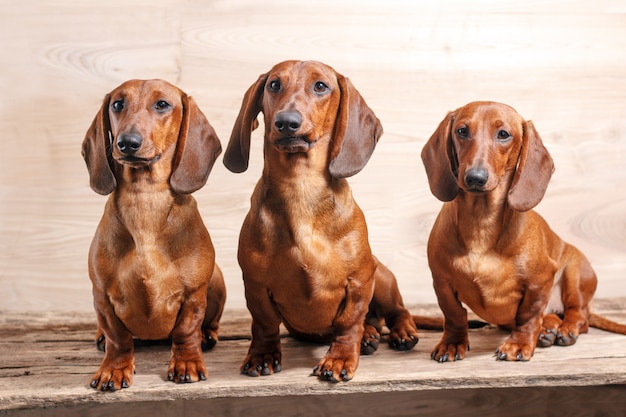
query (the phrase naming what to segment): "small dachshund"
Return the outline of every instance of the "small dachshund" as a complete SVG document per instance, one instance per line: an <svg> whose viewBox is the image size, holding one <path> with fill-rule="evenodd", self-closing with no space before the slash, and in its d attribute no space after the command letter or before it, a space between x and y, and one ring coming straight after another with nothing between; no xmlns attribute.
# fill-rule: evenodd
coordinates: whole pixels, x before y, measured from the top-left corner
<svg viewBox="0 0 626 417"><path fill-rule="evenodd" d="M278 64L264 74L247 90L224 157L225 167L234 172L244 172L248 167L251 133L258 125L257 114L264 113L264 169L251 198L251 206L240 232L238 258L243 274L247 304L252 316L252 342L241 369L242 373L252 376L272 374L281 370L281 350L279 326L282 322L293 336L309 340L330 342L330 349L312 372L321 379L335 382L351 380L357 368L360 353L371 353L378 347L383 318L390 330L389 344L399 350L410 350L418 341L416 323L403 304L394 275L371 254L364 215L354 200L346 178L359 172L367 163L383 130L380 122L350 81L328 66L318 62L287 61Z"/></svg>
<svg viewBox="0 0 626 417"><path fill-rule="evenodd" d="M536 346L570 345L575 343L579 334L587 332L590 326L626 335L626 325L615 323L590 312L590 303L597 284L596 276L589 262L579 250L560 239L537 213L531 210L543 197L554 168L553 161L531 121L524 120L514 109L504 104L489 102L472 102L448 114L423 148L422 155L431 191L440 200L445 202L434 224L428 243L428 258L439 303L445 317L443 336L432 352L432 359L441 362L463 359L469 348L465 304L483 319L511 330L510 336L496 351L497 360L526 361L532 357Z"/></svg>
<svg viewBox="0 0 626 417"><path fill-rule="evenodd" d="M82 152L89 172L91 189L102 195L110 194L89 251L89 274L93 285L94 303L98 321L98 346L106 352L103 362L91 380L90 387L113 391L131 386L135 366L133 337L144 339L172 339L172 348L167 378L176 382L193 382L206 379L208 374L201 351L215 345L226 294L222 274L215 262L214 248L191 193L201 188L206 182L212 167L221 150L220 142L213 129L192 98L173 85L161 80L130 80L107 94L83 141Z"/></svg>

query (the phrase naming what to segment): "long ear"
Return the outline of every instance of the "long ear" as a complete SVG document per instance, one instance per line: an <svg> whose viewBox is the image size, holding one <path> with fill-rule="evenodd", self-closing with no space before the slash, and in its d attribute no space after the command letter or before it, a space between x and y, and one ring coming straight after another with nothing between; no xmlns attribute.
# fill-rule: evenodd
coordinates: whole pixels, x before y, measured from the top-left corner
<svg viewBox="0 0 626 417"><path fill-rule="evenodd" d="M362 170L370 158L379 139L383 132L381 123L374 113L367 105L365 101L349 80L342 75L337 74L340 91L340 101L333 141L333 147L331 151L329 169L331 175L336 178L343 178L352 176Z"/></svg>
<svg viewBox="0 0 626 417"><path fill-rule="evenodd" d="M249 87L244 96L241 108L233 128L231 135L223 160L224 165L232 172L239 173L246 171L248 167L250 150L251 133L258 125L257 116L262 110L262 105L263 93L268 73L261 75L256 82Z"/></svg>
<svg viewBox="0 0 626 417"><path fill-rule="evenodd" d="M540 202L544 195L554 169L554 163L547 149L545 148L539 135L531 121L526 121L523 126L523 139L519 158L516 170L507 198L509 204L515 211L527 211L534 207Z"/></svg>
<svg viewBox="0 0 626 417"><path fill-rule="evenodd" d="M435 197L444 202L450 201L454 199L459 191L457 180L455 173L458 164L451 140L451 129L454 118L454 113L450 111L440 123L438 127L427 142L421 152L421 157L425 167L431 191Z"/></svg>
<svg viewBox="0 0 626 417"><path fill-rule="evenodd" d="M182 194L189 194L204 186L215 161L221 152L221 144L213 128L192 98L183 93L182 97L183 107L183 119L180 130L177 147L177 154L170 180L170 185L175 192Z"/></svg>
<svg viewBox="0 0 626 417"><path fill-rule="evenodd" d="M109 194L116 188L117 183L111 167L110 159L111 153L110 126L108 113L109 107L110 95L106 94L101 107L91 124L82 143L82 155L85 161L90 177L90 187L97 193L103 195Z"/></svg>

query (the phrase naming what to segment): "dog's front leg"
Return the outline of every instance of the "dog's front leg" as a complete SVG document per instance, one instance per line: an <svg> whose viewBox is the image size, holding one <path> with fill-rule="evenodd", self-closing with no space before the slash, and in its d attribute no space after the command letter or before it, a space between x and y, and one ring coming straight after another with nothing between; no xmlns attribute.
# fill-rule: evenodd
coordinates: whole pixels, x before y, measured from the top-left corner
<svg viewBox="0 0 626 417"><path fill-rule="evenodd" d="M108 301L107 297L98 295L98 291L94 289L94 298L96 306L99 330L103 333L105 346L105 356L98 370L91 379L90 387L104 391L114 391L131 386L135 367L134 347L133 336L120 321L115 314L112 306Z"/></svg>
<svg viewBox="0 0 626 417"><path fill-rule="evenodd" d="M545 288L540 290L527 290L518 308L515 320L515 324L511 334L505 342L496 349L495 354L498 360L515 361L528 361L533 356L542 327L542 314L545 308L549 294L549 285ZM550 282L547 278L544 282Z"/></svg>
<svg viewBox="0 0 626 417"><path fill-rule="evenodd" d="M321 379L333 382L349 381L353 378L359 362L361 342L363 337L365 317L373 294L373 282L370 281L367 285L351 285L348 289L343 310L333 322L334 334L329 350L314 369L313 374ZM354 282L359 282L355 278Z"/></svg>
<svg viewBox="0 0 626 417"><path fill-rule="evenodd" d="M252 338L250 347L247 355L240 369L241 373L249 376L270 375L281 371L281 362L282 358L279 328L281 319L275 308L269 295L268 289L249 280L244 275L245 291L247 305L252 317Z"/></svg>
<svg viewBox="0 0 626 417"><path fill-rule="evenodd" d="M439 280L433 273L434 282L434 286L439 305L445 317L443 334L440 340L431 353L431 358L439 362L462 360L469 348L467 312L456 296L454 291L447 281Z"/></svg>
<svg viewBox="0 0 626 417"><path fill-rule="evenodd" d="M182 383L196 382L200 380L206 380L208 374L202 354L201 344L202 340L201 325L204 319L206 308L206 285L188 297L182 305L177 322L171 334L172 342L171 356L167 376L167 380Z"/></svg>

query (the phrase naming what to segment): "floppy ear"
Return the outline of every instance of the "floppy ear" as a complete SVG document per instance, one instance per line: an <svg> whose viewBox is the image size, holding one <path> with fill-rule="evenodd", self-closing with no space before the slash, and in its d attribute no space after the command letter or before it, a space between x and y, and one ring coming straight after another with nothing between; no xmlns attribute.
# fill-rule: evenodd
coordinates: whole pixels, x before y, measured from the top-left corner
<svg viewBox="0 0 626 417"><path fill-rule="evenodd" d="M517 211L527 211L534 207L540 202L544 195L554 169L554 164L552 158L545 147L531 120L523 123L523 136L519 159L512 183L508 193L507 199L510 206Z"/></svg>
<svg viewBox="0 0 626 417"><path fill-rule="evenodd" d="M117 183L111 167L110 159L112 150L111 151L110 126L108 113L109 109L110 94L106 94L101 107L91 124L82 143L82 155L85 161L90 177L90 187L97 193L103 195L110 194L116 187Z"/></svg>
<svg viewBox="0 0 626 417"><path fill-rule="evenodd" d="M170 177L170 185L175 192L182 194L190 194L205 185L213 165L221 151L221 144L213 128L192 98L183 93L182 97L183 107L183 116L177 144L177 154L174 164L173 171Z"/></svg>
<svg viewBox="0 0 626 417"><path fill-rule="evenodd" d="M425 167L431 191L435 197L444 202L453 200L459 192L457 181L456 171L458 167L458 163L452 143L451 134L451 129L454 118L454 113L450 111L440 123L438 127L427 142L421 152L421 157Z"/></svg>
<svg viewBox="0 0 626 417"><path fill-rule="evenodd" d="M331 175L336 178L342 178L349 177L359 172L365 166L373 152L376 144L383 132L381 123L356 89L348 79L341 75L337 74L340 91L340 100L333 141L333 147L331 151L329 169Z"/></svg>
<svg viewBox="0 0 626 417"><path fill-rule="evenodd" d="M263 93L268 73L261 75L255 83L249 87L244 96L241 108L233 128L231 135L223 160L224 165L232 172L239 173L246 171L248 167L250 150L251 132L258 127L257 115L262 111L262 105Z"/></svg>

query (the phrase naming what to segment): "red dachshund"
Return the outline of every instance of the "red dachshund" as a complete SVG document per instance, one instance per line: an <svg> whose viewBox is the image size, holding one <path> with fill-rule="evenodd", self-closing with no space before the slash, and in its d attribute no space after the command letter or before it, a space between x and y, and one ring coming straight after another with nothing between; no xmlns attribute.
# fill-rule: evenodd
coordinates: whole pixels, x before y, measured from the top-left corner
<svg viewBox="0 0 626 417"><path fill-rule="evenodd" d="M353 378L358 365L360 352L371 353L377 348L383 319L391 330L389 345L400 350L412 349L418 340L416 326L411 316L404 306L393 274L372 255L364 215L354 200L346 178L357 173L365 166L382 132L382 125L349 80L326 65L316 62L289 61L278 64L261 76L247 91L224 158L225 165L234 173L247 170L252 130L257 126L257 114L264 113L264 170L252 196L250 210L241 229L238 257L243 274L247 304L252 316L252 342L241 372L253 376L281 371L281 351L279 327L282 321L292 335L307 339L330 341L330 349L314 370L314 375L328 381L347 381Z"/></svg>
<svg viewBox="0 0 626 417"><path fill-rule="evenodd" d="M192 98L174 86L162 80L131 80L121 85L108 94L87 133L82 147L90 178L91 187L99 194L110 194L89 252L89 274L93 285L94 303L99 324L98 342L101 347L106 342L105 358L89 385L102 390L117 390L131 385L134 368L133 337L144 339L172 339L172 348L167 379L178 382L192 382L205 379L208 375L200 347L211 348L217 340L219 321L225 301L225 288L222 275L215 262L214 248L191 193L203 186L221 149L220 143L213 129Z"/></svg>
<svg viewBox="0 0 626 417"><path fill-rule="evenodd" d="M495 351L499 360L518 361L531 359L536 346L571 345L591 326L626 335L626 326L611 322L590 312L590 303L597 284L596 276L589 262L579 250L560 239L537 213L531 210L542 199L554 168L552 160L532 122L524 120L514 109L504 104L489 102L473 102L448 114L421 151L432 193L445 203L435 222L428 243L428 258L439 303L445 317L444 334L432 352L432 358L440 362L463 359L469 348L465 304L484 320L511 329L511 336Z"/></svg>

